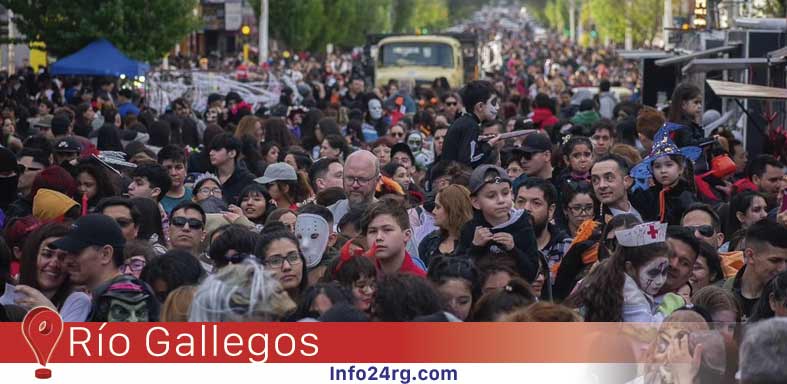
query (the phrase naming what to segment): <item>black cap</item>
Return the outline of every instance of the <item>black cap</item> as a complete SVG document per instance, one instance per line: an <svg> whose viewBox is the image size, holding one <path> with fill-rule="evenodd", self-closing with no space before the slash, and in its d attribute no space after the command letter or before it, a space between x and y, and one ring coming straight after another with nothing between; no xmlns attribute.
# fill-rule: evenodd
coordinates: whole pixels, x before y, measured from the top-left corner
<svg viewBox="0 0 787 384"><path fill-rule="evenodd" d="M533 133L526 136L523 141L522 146L519 150L523 152L531 153L535 153L548 151L552 150L552 144L548 136L544 134L540 133Z"/></svg>
<svg viewBox="0 0 787 384"><path fill-rule="evenodd" d="M78 219L72 224L68 233L63 237L51 243L51 248L60 249L72 253L77 253L89 246L101 246L110 245L116 248L121 248L125 246L125 240L120 227L113 219L108 216L100 214L89 214Z"/></svg>
<svg viewBox="0 0 787 384"><path fill-rule="evenodd" d="M497 166L489 164L485 164L478 167L473 171L470 177L469 184L471 195L475 195L484 185L491 183L499 183L503 182L511 184L511 180L505 170Z"/></svg>
<svg viewBox="0 0 787 384"><path fill-rule="evenodd" d="M58 140L55 146L54 151L58 153L65 152L81 152L82 149L80 144L75 138L71 137L65 137L59 140Z"/></svg>
<svg viewBox="0 0 787 384"><path fill-rule="evenodd" d="M70 119L68 115L64 113L57 113L52 119L51 123L51 127L53 134L58 135L65 134L68 130L71 123Z"/></svg>
<svg viewBox="0 0 787 384"><path fill-rule="evenodd" d="M595 107L595 102L591 99L585 99L580 102L579 109L579 111L586 111L593 110Z"/></svg>

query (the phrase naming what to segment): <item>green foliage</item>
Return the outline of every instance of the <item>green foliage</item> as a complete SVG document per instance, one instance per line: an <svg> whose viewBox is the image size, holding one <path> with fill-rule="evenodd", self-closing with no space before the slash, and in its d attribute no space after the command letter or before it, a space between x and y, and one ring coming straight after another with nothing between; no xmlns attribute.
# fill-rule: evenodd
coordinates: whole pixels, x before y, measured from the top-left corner
<svg viewBox="0 0 787 384"><path fill-rule="evenodd" d="M0 0L0 4L14 12L14 20L18 29L26 37L20 41L44 41L48 52L54 56L61 57L77 51L98 38L106 38L129 56L135 59L148 61L158 60L187 35L199 27L199 22L192 12L198 4L198 0L77 0L60 1L39 0Z"/></svg>
<svg viewBox="0 0 787 384"><path fill-rule="evenodd" d="M632 35L635 45L651 40L660 29L663 12L663 2L651 0L590 0L584 5L589 8L592 21L596 26L601 36L609 37L613 41L619 43L624 41L626 28L630 25L632 29Z"/></svg>
<svg viewBox="0 0 787 384"><path fill-rule="evenodd" d="M787 12L787 7L785 4L784 0L766 0L756 9L766 17L774 17L776 18L785 17Z"/></svg>
<svg viewBox="0 0 787 384"><path fill-rule="evenodd" d="M490 2L489 0L269 0L269 21L271 37L283 42L287 47L297 50L323 50L329 42L341 47L350 47L362 45L368 33L414 33L422 30L437 31L445 28L470 15L479 7ZM258 16L260 9L260 0L248 0Z"/></svg>

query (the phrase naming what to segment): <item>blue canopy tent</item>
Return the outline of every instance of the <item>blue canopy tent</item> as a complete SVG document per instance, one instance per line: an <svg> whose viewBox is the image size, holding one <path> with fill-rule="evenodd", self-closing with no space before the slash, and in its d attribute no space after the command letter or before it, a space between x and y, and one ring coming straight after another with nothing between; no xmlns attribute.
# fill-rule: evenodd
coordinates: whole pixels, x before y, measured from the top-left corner
<svg viewBox="0 0 787 384"><path fill-rule="evenodd" d="M49 71L52 75L111 76L118 77L123 74L128 77L141 76L146 74L149 69L149 65L145 63L132 60L119 51L112 43L107 40L102 38L93 42L77 52L61 59L50 66Z"/></svg>

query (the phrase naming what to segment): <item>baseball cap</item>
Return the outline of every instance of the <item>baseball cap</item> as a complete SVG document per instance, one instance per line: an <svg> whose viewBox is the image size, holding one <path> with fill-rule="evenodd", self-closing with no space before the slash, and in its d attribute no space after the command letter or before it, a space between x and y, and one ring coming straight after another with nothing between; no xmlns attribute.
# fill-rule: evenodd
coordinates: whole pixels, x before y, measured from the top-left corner
<svg viewBox="0 0 787 384"><path fill-rule="evenodd" d="M511 180L504 169L494 165L486 164L478 167L473 171L470 177L469 184L471 195L474 195L487 184L493 183L495 184L503 182L511 184Z"/></svg>
<svg viewBox="0 0 787 384"><path fill-rule="evenodd" d="M121 248L125 246L125 240L120 227L113 219L108 216L100 214L89 214L78 219L72 224L68 233L63 237L51 243L51 248L60 249L72 253L77 253L89 246L101 246L110 245L116 248Z"/></svg>
<svg viewBox="0 0 787 384"><path fill-rule="evenodd" d="M544 134L538 133L533 133L526 136L523 141L522 146L519 150L523 152L529 153L533 153L544 152L552 149L552 144L548 136Z"/></svg>
<svg viewBox="0 0 787 384"><path fill-rule="evenodd" d="M64 137L57 141L55 146L54 151L59 153L62 152L81 152L81 146L79 142L75 138L71 137Z"/></svg>
<svg viewBox="0 0 787 384"><path fill-rule="evenodd" d="M268 166L265 170L263 176L253 180L256 182L264 185L276 181L297 181L297 175L295 169L287 163L279 162Z"/></svg>

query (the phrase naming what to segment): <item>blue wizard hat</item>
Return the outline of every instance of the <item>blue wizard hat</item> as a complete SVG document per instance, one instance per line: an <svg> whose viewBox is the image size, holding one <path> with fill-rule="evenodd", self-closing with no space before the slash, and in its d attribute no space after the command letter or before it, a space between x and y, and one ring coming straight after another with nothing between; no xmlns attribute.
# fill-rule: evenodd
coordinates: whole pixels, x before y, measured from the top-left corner
<svg viewBox="0 0 787 384"><path fill-rule="evenodd" d="M681 156L693 162L697 161L702 153L702 148L695 146L690 146L678 148L669 135L670 133L680 129L688 128L682 125L671 123L665 123L654 136L654 143L650 153L645 159L631 169L630 174L636 181L633 190L641 189L648 190L648 180L652 175L652 165L653 161L664 156L675 155Z"/></svg>

